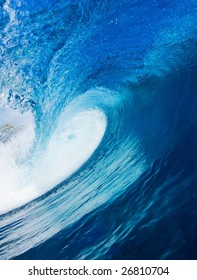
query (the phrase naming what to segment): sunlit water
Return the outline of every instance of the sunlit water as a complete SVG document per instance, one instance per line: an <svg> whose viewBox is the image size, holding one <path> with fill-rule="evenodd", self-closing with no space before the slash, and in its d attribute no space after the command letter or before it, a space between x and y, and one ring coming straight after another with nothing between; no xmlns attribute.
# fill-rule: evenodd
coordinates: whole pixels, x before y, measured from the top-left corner
<svg viewBox="0 0 197 280"><path fill-rule="evenodd" d="M196 259L197 206L197 153L197 101L196 97L197 91L197 5L195 0L169 1L138 0L134 1L90 1L86 0L74 1L29 1L8 0L0 4L0 54L1 58L0 69L0 259Z"/></svg>

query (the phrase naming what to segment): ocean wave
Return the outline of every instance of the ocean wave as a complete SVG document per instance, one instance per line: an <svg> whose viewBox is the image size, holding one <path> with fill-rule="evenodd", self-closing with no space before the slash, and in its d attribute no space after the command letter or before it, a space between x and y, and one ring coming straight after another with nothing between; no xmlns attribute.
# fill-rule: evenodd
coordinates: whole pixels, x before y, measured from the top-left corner
<svg viewBox="0 0 197 280"><path fill-rule="evenodd" d="M2 25L0 51L1 58L0 109L0 167L2 171L0 187L0 259L7 259L189 259L197 257L191 244L196 244L195 231L197 227L194 210L197 199L195 188L196 180L196 127L197 123L196 78L197 68L196 5L195 1L141 1L76 1L46 1L46 3L10 0L1 5L0 16Z"/></svg>

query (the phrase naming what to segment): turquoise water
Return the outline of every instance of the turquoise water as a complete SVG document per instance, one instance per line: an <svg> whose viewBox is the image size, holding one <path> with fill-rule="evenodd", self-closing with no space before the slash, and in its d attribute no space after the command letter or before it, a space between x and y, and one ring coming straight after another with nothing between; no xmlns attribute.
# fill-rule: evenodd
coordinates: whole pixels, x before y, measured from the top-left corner
<svg viewBox="0 0 197 280"><path fill-rule="evenodd" d="M160 1L147 0L123 1L52 1L8 0L0 3L0 57L0 187L0 259L196 259L196 253L194 249L197 244L196 177L197 109L196 91L197 55L197 4L194 0Z"/></svg>

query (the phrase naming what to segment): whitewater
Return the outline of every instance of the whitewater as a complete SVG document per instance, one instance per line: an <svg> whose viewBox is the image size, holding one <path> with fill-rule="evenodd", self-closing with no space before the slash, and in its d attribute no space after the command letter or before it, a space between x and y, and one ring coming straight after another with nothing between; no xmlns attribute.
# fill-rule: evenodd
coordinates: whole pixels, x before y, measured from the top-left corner
<svg viewBox="0 0 197 280"><path fill-rule="evenodd" d="M197 214L196 210L197 196L196 188L197 180L197 101L196 97L197 81L197 6L194 0L167 1L147 0L95 1L85 0L75 1L71 0L61 1L49 0L42 2L34 0L5 0L0 5L0 209L0 259L196 259L196 253L193 249L197 244Z"/></svg>

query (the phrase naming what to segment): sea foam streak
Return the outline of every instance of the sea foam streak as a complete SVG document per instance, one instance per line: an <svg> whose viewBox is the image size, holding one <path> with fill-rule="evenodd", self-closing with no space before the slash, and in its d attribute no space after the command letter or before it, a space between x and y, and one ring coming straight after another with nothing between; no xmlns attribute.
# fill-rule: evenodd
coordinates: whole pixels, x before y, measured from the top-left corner
<svg viewBox="0 0 197 280"><path fill-rule="evenodd" d="M1 123L1 128L8 124L12 127L20 128L5 141L0 141L0 167L2 171L1 180L0 196L4 198L0 206L0 213L4 213L10 210L20 206L30 201L54 187L68 177L80 167L91 155L98 146L105 132L106 126L106 119L103 113L98 110L88 110L77 113L68 120L63 117L60 118L55 129L52 134L46 147L37 154L32 154L32 149L35 138L35 129L33 116L29 113L21 114L14 110L10 109L4 109L3 117Z"/></svg>

